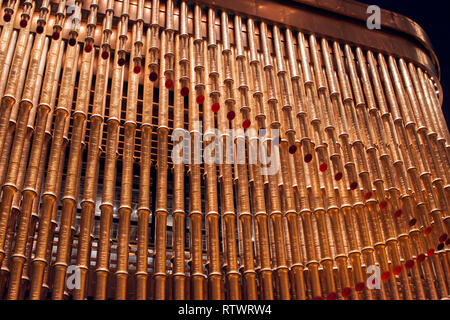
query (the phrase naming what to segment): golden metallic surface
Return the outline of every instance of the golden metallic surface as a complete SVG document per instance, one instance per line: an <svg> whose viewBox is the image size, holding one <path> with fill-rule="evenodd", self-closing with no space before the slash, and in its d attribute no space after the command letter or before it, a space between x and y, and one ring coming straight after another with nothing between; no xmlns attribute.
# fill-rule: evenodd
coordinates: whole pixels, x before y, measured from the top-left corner
<svg viewBox="0 0 450 320"><path fill-rule="evenodd" d="M387 34L381 34L374 41L361 38L364 31L350 27L347 18L359 19L358 9L352 1L344 6L351 11L330 8L331 1L298 0L305 6L287 9L286 18L273 18L280 8L289 8L289 2L261 1L260 9L222 0L215 6L202 1L75 1L84 13L79 26L65 15L68 2L44 1L35 9L34 1L14 2L13 9L4 4L5 12L13 12L11 22L0 21L0 299L182 299L209 300L312 299L367 300L425 300L450 299L450 134L440 107L443 93L434 71L439 67L420 28L408 29L404 24L394 38L403 40L389 49L380 42ZM345 33L337 37L325 21L342 21L343 30L360 30L352 42ZM324 18L311 28L299 28L291 14L299 10L305 19ZM310 8L327 9L331 16L327 19ZM396 15L386 21L387 26L404 19ZM26 27L20 27L20 20L28 20Z"/></svg>

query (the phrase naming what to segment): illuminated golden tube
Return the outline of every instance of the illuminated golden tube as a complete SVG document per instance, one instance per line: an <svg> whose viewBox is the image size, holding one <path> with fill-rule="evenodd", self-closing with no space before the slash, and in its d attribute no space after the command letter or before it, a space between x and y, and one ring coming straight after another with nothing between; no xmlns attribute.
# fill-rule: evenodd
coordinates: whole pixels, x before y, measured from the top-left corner
<svg viewBox="0 0 450 320"><path fill-rule="evenodd" d="M118 65L118 55L115 55L112 70L111 92L110 109L109 116L106 122L107 130L107 136L104 174L103 179L103 189L100 220L100 227L96 266L96 279L95 300L106 300L107 282L109 272L110 256L110 247L115 194L116 180L116 173L118 146L119 138L120 110L122 102L122 96L124 76L124 66Z"/></svg>

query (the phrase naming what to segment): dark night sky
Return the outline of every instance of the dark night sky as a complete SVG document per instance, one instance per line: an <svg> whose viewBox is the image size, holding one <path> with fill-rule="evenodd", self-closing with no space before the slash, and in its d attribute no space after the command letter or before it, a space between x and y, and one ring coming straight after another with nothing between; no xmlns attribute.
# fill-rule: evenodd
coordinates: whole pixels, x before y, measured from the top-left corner
<svg viewBox="0 0 450 320"><path fill-rule="evenodd" d="M426 1L420 0L359 0L363 3L377 5L384 9L396 12L408 17L417 22L426 32L430 39L441 66L441 83L443 87L444 96L443 109L447 123L450 127L450 59L449 61L450 53L449 35L450 29L450 16L448 8L449 0L430 0Z"/></svg>

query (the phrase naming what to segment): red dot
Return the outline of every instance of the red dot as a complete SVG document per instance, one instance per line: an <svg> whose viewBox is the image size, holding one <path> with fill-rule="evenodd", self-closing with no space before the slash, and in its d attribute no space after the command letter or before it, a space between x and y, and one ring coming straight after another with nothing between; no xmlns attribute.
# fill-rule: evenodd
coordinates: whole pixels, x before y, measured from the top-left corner
<svg viewBox="0 0 450 320"><path fill-rule="evenodd" d="M360 282L355 285L355 290L358 292L362 291L365 287L365 283L364 282Z"/></svg>
<svg viewBox="0 0 450 320"><path fill-rule="evenodd" d="M410 260L412 259L408 260L405 262L405 265L406 269L409 269L413 267L414 265L414 260Z"/></svg>
<svg viewBox="0 0 450 320"><path fill-rule="evenodd" d="M227 118L230 122L231 121L235 118L235 112L233 111L229 111L227 114Z"/></svg>
<svg viewBox="0 0 450 320"><path fill-rule="evenodd" d="M126 62L127 61L123 58L119 58L118 61L118 65L120 66L124 66Z"/></svg>
<svg viewBox="0 0 450 320"><path fill-rule="evenodd" d="M399 218L402 214L402 210L400 209L396 211L395 210L394 217Z"/></svg>
<svg viewBox="0 0 450 320"><path fill-rule="evenodd" d="M297 150L297 147L295 145L291 145L289 148L289 152L290 154L294 154Z"/></svg>
<svg viewBox="0 0 450 320"><path fill-rule="evenodd" d="M417 257L417 262L420 263L424 261L425 259L425 254L419 254Z"/></svg>
<svg viewBox="0 0 450 320"><path fill-rule="evenodd" d="M202 95L198 95L196 98L196 103L199 104L203 104L205 99L206 98Z"/></svg>
<svg viewBox="0 0 450 320"><path fill-rule="evenodd" d="M382 200L379 205L380 209L384 209L386 208L388 204L386 200Z"/></svg>
<svg viewBox="0 0 450 320"><path fill-rule="evenodd" d="M432 231L432 227L430 226L428 227L424 230L424 234L427 235L431 233Z"/></svg>
<svg viewBox="0 0 450 320"><path fill-rule="evenodd" d="M68 42L70 46L75 46L76 44L76 39L74 38L70 38Z"/></svg>
<svg viewBox="0 0 450 320"><path fill-rule="evenodd" d="M336 173L334 178L335 178L336 181L338 181L342 179L343 175L341 172L337 172L339 173Z"/></svg>
<svg viewBox="0 0 450 320"><path fill-rule="evenodd" d="M211 108L212 112L216 113L218 112L220 108L220 104L218 102L214 102L216 103L213 103Z"/></svg>
<svg viewBox="0 0 450 320"><path fill-rule="evenodd" d="M437 247L437 250L443 250L445 246L445 244L443 243L439 243Z"/></svg>
<svg viewBox="0 0 450 320"><path fill-rule="evenodd" d="M352 292L352 289L350 287L346 287L342 289L342 296L345 298L350 296Z"/></svg>
<svg viewBox="0 0 450 320"><path fill-rule="evenodd" d="M244 129L248 129L250 127L251 123L252 122L248 119L247 119L243 121L242 126Z"/></svg>
<svg viewBox="0 0 450 320"><path fill-rule="evenodd" d="M107 51L103 51L101 55L102 59L106 60L107 59L109 58L109 52Z"/></svg>
<svg viewBox="0 0 450 320"><path fill-rule="evenodd" d="M450 245L450 239L447 239L445 243L446 245Z"/></svg>
<svg viewBox="0 0 450 320"><path fill-rule="evenodd" d="M324 299L320 296L317 296L312 299L314 300L322 300Z"/></svg>
<svg viewBox="0 0 450 320"><path fill-rule="evenodd" d="M135 65L137 66L134 66L133 71L135 74L139 74L141 71L141 67L139 65Z"/></svg>
<svg viewBox="0 0 450 320"><path fill-rule="evenodd" d="M187 87L182 87L180 91L181 96L185 97L188 96L189 92L189 88Z"/></svg>
<svg viewBox="0 0 450 320"><path fill-rule="evenodd" d="M439 242L443 242L447 240L448 236L445 232L444 234L442 234L439 238Z"/></svg>
<svg viewBox="0 0 450 320"><path fill-rule="evenodd" d="M26 19L22 19L20 22L20 27L25 28L27 26L28 22Z"/></svg>
<svg viewBox="0 0 450 320"><path fill-rule="evenodd" d="M399 266L396 266L393 270L394 275L396 275L400 274L402 270L402 266L401 265L397 265Z"/></svg>
<svg viewBox="0 0 450 320"><path fill-rule="evenodd" d="M169 79L168 78L165 82L165 86L167 89L171 89L172 88L174 84L173 80Z"/></svg>
<svg viewBox="0 0 450 320"><path fill-rule="evenodd" d="M304 160L307 164L308 163L312 161L312 154L307 154L304 156Z"/></svg>
<svg viewBox="0 0 450 320"><path fill-rule="evenodd" d="M60 33L56 31L54 33L53 31L52 38L52 39L56 41L57 40L59 39L60 35Z"/></svg>
<svg viewBox="0 0 450 320"><path fill-rule="evenodd" d="M389 279L391 274L390 271L386 271L382 273L381 278L384 282L385 281Z"/></svg>
<svg viewBox="0 0 450 320"><path fill-rule="evenodd" d="M320 163L319 169L321 172L325 172L326 171L328 167L327 163L322 163L321 165Z"/></svg>
<svg viewBox="0 0 450 320"><path fill-rule="evenodd" d="M367 200L371 198L372 198L372 191L368 191L364 196L365 200Z"/></svg>
<svg viewBox="0 0 450 320"><path fill-rule="evenodd" d="M150 81L155 82L157 80L158 76L159 75L155 72L151 72L149 76Z"/></svg>
<svg viewBox="0 0 450 320"><path fill-rule="evenodd" d="M84 47L85 52L89 53L90 52L91 52L93 48L92 45L88 44Z"/></svg>
<svg viewBox="0 0 450 320"><path fill-rule="evenodd" d="M336 300L337 298L338 297L336 292L332 292L328 294L326 299L329 300Z"/></svg>
<svg viewBox="0 0 450 320"><path fill-rule="evenodd" d="M409 226L411 227L415 225L417 221L418 220L414 218L409 221Z"/></svg>
<svg viewBox="0 0 450 320"><path fill-rule="evenodd" d="M36 28L36 33L41 34L44 32L44 27L42 25L38 25Z"/></svg>
<svg viewBox="0 0 450 320"><path fill-rule="evenodd" d="M434 248L430 248L427 253L427 256L430 257L434 255L435 251L435 249Z"/></svg>
<svg viewBox="0 0 450 320"><path fill-rule="evenodd" d="M11 14L7 13L5 13L3 17L3 20L6 22L10 22L11 20Z"/></svg>
<svg viewBox="0 0 450 320"><path fill-rule="evenodd" d="M358 183L355 181L351 183L350 186L350 190L354 190L358 187Z"/></svg>

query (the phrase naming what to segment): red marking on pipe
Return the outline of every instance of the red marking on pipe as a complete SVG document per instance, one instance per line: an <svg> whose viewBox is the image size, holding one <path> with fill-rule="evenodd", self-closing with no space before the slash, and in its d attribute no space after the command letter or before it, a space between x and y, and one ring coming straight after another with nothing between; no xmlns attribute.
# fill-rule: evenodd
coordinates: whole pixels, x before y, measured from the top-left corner
<svg viewBox="0 0 450 320"><path fill-rule="evenodd" d="M321 165L320 163L319 169L321 172L325 172L326 171L328 167L327 163L322 163Z"/></svg>
<svg viewBox="0 0 450 320"><path fill-rule="evenodd" d="M60 33L56 31L54 33L53 31L52 38L52 39L56 41L57 40L59 39L60 35Z"/></svg>
<svg viewBox="0 0 450 320"><path fill-rule="evenodd" d="M416 259L418 263L420 263L424 261L426 256L424 255L426 254L421 253L423 254L419 254Z"/></svg>
<svg viewBox="0 0 450 320"><path fill-rule="evenodd" d="M234 111L229 111L227 114L227 118L230 122L231 121L235 118L235 114L236 115Z"/></svg>
<svg viewBox="0 0 450 320"><path fill-rule="evenodd" d="M150 81L155 82L158 78L158 74L155 72L151 72L149 76Z"/></svg>
<svg viewBox="0 0 450 320"><path fill-rule="evenodd" d="M349 287L346 287L342 289L342 296L345 298L349 297L351 295L352 291L353 290Z"/></svg>
<svg viewBox="0 0 450 320"><path fill-rule="evenodd" d="M103 51L101 55L102 59L106 60L107 59L109 58L109 52L107 51Z"/></svg>
<svg viewBox="0 0 450 320"><path fill-rule="evenodd" d="M297 150L297 147L295 145L291 145L289 148L289 152L290 154L294 154Z"/></svg>
<svg viewBox="0 0 450 320"><path fill-rule="evenodd" d="M3 17L3 20L6 22L10 22L11 20L11 14L7 13L5 13Z"/></svg>
<svg viewBox="0 0 450 320"><path fill-rule="evenodd" d="M406 261L405 264L405 268L408 269L412 268L414 265L414 260L410 259Z"/></svg>
<svg viewBox="0 0 450 320"><path fill-rule="evenodd" d="M400 274L402 270L402 266L401 265L397 265L399 266L394 267L393 271L394 275L396 275Z"/></svg>
<svg viewBox="0 0 450 320"><path fill-rule="evenodd" d="M447 240L448 236L447 233L442 234L439 238L439 242L443 242Z"/></svg>
<svg viewBox="0 0 450 320"><path fill-rule="evenodd" d="M205 99L205 98L204 96L200 94L200 96L199 94L196 98L196 103L199 104L203 104Z"/></svg>
<svg viewBox="0 0 450 320"><path fill-rule="evenodd" d="M123 58L119 58L118 61L118 65L120 66L124 66L126 62L127 61Z"/></svg>
<svg viewBox="0 0 450 320"><path fill-rule="evenodd" d="M399 218L402 214L402 210L400 209L398 210L394 213L394 217L397 218Z"/></svg>
<svg viewBox="0 0 450 320"><path fill-rule="evenodd" d="M189 92L189 88L187 87L182 87L180 91L181 96L185 97L188 96Z"/></svg>
<svg viewBox="0 0 450 320"><path fill-rule="evenodd" d="M322 300L324 299L320 296L317 296L312 299L314 300Z"/></svg>
<svg viewBox="0 0 450 320"><path fill-rule="evenodd" d="M434 255L435 251L435 249L434 248L430 248L427 253L427 256L430 257Z"/></svg>
<svg viewBox="0 0 450 320"><path fill-rule="evenodd" d="M358 292L362 291L365 287L365 283L364 282L360 282L355 285L355 290Z"/></svg>
<svg viewBox="0 0 450 320"><path fill-rule="evenodd" d="M141 71L141 67L139 65L135 65L137 66L134 66L133 71L135 74L139 74Z"/></svg>
<svg viewBox="0 0 450 320"><path fill-rule="evenodd" d="M88 53L92 51L93 48L92 45L88 44L84 47L84 51Z"/></svg>
<svg viewBox="0 0 450 320"><path fill-rule="evenodd" d="M439 243L437 247L438 252L439 251L444 249L445 245L444 243Z"/></svg>
<svg viewBox="0 0 450 320"><path fill-rule="evenodd" d="M218 112L220 108L220 104L218 102L214 102L216 103L213 103L211 108L212 112L216 113Z"/></svg>
<svg viewBox="0 0 450 320"><path fill-rule="evenodd" d="M382 273L381 278L384 282L385 281L389 279L391 275L390 271L386 271Z"/></svg>
<svg viewBox="0 0 450 320"><path fill-rule="evenodd" d="M169 79L168 78L165 82L165 86L167 89L171 89L173 86L174 85L173 80Z"/></svg>
<svg viewBox="0 0 450 320"><path fill-rule="evenodd" d="M336 292L332 292L328 294L326 300L336 300L337 298L338 297Z"/></svg>
<svg viewBox="0 0 450 320"><path fill-rule="evenodd" d="M380 209L385 209L388 205L387 201L386 200L382 200L379 205Z"/></svg>
<svg viewBox="0 0 450 320"><path fill-rule="evenodd" d="M21 28L25 28L27 26L28 22L26 19L22 19L20 22L20 26Z"/></svg>
<svg viewBox="0 0 450 320"><path fill-rule="evenodd" d="M358 183L355 181L351 183L350 186L350 190L354 190L358 187Z"/></svg>
<svg viewBox="0 0 450 320"><path fill-rule="evenodd" d="M424 231L424 234L427 235L429 235L432 231L432 226L427 227Z"/></svg>
<svg viewBox="0 0 450 320"><path fill-rule="evenodd" d="M336 172L334 179L337 181L341 180L343 176L342 172L338 172L337 174Z"/></svg>
<svg viewBox="0 0 450 320"><path fill-rule="evenodd" d="M44 32L44 27L40 25L39 24L36 28L36 33L41 34Z"/></svg>
<svg viewBox="0 0 450 320"><path fill-rule="evenodd" d="M307 164L308 163L312 161L312 154L307 154L304 156L304 160Z"/></svg>
<svg viewBox="0 0 450 320"><path fill-rule="evenodd" d="M248 129L250 127L251 123L252 122L248 119L247 119L243 121L242 126L244 129Z"/></svg>
<svg viewBox="0 0 450 320"><path fill-rule="evenodd" d="M417 221L417 219L413 218L409 221L409 226L411 227L415 225Z"/></svg>

